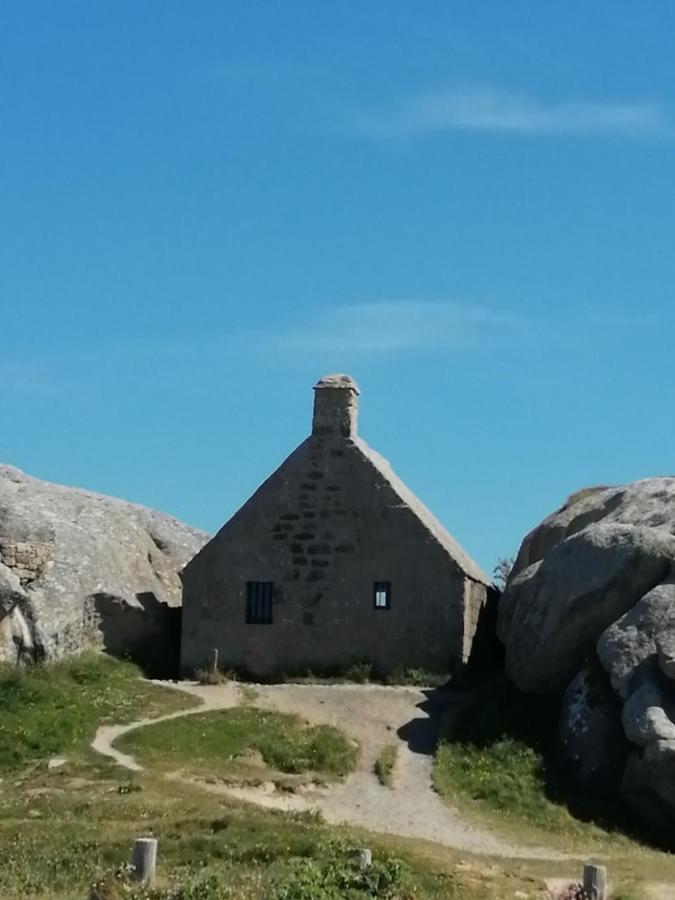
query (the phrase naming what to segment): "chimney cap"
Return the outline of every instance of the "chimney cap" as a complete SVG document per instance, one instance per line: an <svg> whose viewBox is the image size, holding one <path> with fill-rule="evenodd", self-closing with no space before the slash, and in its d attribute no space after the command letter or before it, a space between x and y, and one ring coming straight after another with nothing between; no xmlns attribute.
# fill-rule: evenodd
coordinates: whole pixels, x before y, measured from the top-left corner
<svg viewBox="0 0 675 900"><path fill-rule="evenodd" d="M351 376L344 374L330 374L321 377L314 387L314 390L323 389L340 389L351 390L358 394L360 393L357 383Z"/></svg>

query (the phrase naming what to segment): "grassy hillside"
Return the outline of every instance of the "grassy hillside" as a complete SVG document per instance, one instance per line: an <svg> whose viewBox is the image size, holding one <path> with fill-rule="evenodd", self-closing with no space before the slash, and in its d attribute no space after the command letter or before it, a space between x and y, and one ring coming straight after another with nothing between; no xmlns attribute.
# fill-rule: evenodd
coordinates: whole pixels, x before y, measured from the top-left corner
<svg viewBox="0 0 675 900"><path fill-rule="evenodd" d="M91 900L276 900L358 900L375 897L390 900L511 900L516 889L533 899L541 881L489 862L467 868L466 859L450 853L428 854L424 846L369 836L351 829L326 825L313 814L286 814L235 803L190 787L145 774L129 782L112 766L87 766L45 775L3 793L0 805L0 899L45 898L52 900L87 900L91 884L99 885ZM160 839L157 892L133 894L123 872L135 837L150 832ZM373 849L375 868L365 876L355 867L353 849L364 845Z"/></svg>
<svg viewBox="0 0 675 900"><path fill-rule="evenodd" d="M142 682L135 667L93 655L44 668L0 671L0 899L89 900L351 900L374 897L396 900L460 900L485 900L512 897L514 888L534 898L539 880L486 864L467 873L454 853L429 854L424 846L380 838L324 824L315 813L291 814L251 807L165 778L152 767L136 776L93 754L88 747L99 723L159 715L191 704L190 697ZM170 732L157 725L135 734L147 743L148 762L173 748L210 762L223 750L219 742L226 736L228 754L254 746L274 766L295 771L308 767L343 775L353 763L354 746L333 729L308 727L295 717L272 715L244 706L220 717L195 715L200 732L174 721ZM150 833L160 838L158 881L154 890L135 891L129 883L127 866L134 837ZM374 866L361 873L352 851L365 844L374 850ZM49 771L46 760L57 754L66 757L65 766Z"/></svg>
<svg viewBox="0 0 675 900"><path fill-rule="evenodd" d="M31 668L0 667L0 772L10 772L53 756L82 751L93 738L97 725L108 720L123 723L141 716L156 716L193 705L197 702L188 696L142 681L136 666L119 662L99 654L91 653L48 666Z"/></svg>
<svg viewBox="0 0 675 900"><path fill-rule="evenodd" d="M348 769L354 748L338 731L311 728L298 719L252 709L246 695L242 707L217 716L198 713L166 730L161 724L133 734L146 745L135 747L149 767L135 775L96 755L87 746L101 720L123 721L170 712L191 702L190 697L141 682L135 668L95 655L47 668L0 673L0 748L0 900L299 900L360 900L377 897L389 900L533 900L542 896L542 876L578 874L578 861L514 861L480 858L423 842L373 835L354 829L327 825L316 812L284 813L244 804L194 785L165 777L172 752L211 765L225 750L236 757L253 749L269 764L296 772L308 766L341 775ZM610 867L615 877L669 881L673 876L672 864L666 856L641 849L626 840L611 856ZM129 881L128 863L134 838L149 833L159 838L158 881L152 890L136 890ZM488 766L449 771L448 790L492 777ZM353 850L365 846L372 848L375 864L365 873L358 868ZM65 765L50 771L45 763L55 753L66 757ZM535 833L540 844L553 832L541 827ZM500 824L511 821L507 803L499 814ZM517 793L528 793L527 783L515 776ZM439 753L437 780L443 769ZM539 791L535 776L531 796Z"/></svg>

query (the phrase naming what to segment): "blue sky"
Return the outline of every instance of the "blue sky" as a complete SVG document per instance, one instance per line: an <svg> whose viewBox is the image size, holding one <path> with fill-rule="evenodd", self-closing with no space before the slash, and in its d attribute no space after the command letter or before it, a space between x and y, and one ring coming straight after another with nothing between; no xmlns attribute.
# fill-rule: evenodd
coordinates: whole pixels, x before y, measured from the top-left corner
<svg viewBox="0 0 675 900"><path fill-rule="evenodd" d="M46 479L75 484L155 506L208 530L215 530L309 431L313 383L325 372L347 371L361 383L361 435L384 455L485 569L516 550L522 535L577 487L672 473L675 447L673 321L675 205L675 6L667 0L560 3L390 0L386 3L128 0L109 3L0 1L0 459Z"/></svg>

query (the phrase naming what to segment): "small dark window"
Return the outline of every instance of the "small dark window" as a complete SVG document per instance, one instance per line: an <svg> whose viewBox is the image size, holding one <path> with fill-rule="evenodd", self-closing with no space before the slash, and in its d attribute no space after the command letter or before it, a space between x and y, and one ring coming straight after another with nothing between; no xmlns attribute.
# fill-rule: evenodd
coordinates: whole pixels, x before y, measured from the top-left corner
<svg viewBox="0 0 675 900"><path fill-rule="evenodd" d="M273 582L247 582L246 609L246 624L272 624L273 620L273 592L274 586Z"/></svg>
<svg viewBox="0 0 675 900"><path fill-rule="evenodd" d="M375 582L373 595L374 599L374 607L377 609L389 609L391 604L391 582Z"/></svg>

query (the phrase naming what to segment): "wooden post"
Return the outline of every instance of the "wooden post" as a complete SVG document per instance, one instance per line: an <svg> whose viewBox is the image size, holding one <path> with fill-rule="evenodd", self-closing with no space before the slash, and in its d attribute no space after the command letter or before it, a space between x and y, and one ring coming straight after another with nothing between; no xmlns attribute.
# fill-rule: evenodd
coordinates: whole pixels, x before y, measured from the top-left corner
<svg viewBox="0 0 675 900"><path fill-rule="evenodd" d="M354 851L354 854L358 867L363 870L369 869L372 864L372 851L367 848L359 848Z"/></svg>
<svg viewBox="0 0 675 900"><path fill-rule="evenodd" d="M591 900L607 900L607 871L606 867L588 863L584 865L583 874L583 886L588 895Z"/></svg>
<svg viewBox="0 0 675 900"><path fill-rule="evenodd" d="M218 672L219 652L218 648L214 648L212 651L211 670L214 674Z"/></svg>
<svg viewBox="0 0 675 900"><path fill-rule="evenodd" d="M154 880L156 868L158 839L145 837L136 839L133 850L132 859L132 865L134 869L134 879L145 884L151 884Z"/></svg>

